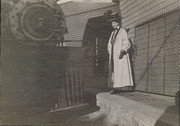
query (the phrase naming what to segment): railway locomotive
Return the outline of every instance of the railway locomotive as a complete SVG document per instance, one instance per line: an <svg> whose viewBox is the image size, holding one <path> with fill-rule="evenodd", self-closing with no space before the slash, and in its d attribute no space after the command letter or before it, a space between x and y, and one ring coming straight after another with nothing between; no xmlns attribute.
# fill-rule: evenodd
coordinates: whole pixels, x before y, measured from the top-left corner
<svg viewBox="0 0 180 126"><path fill-rule="evenodd" d="M46 111L76 106L80 105L85 103L83 91L84 89L84 84L88 82L89 73L84 73L85 69L89 67L87 65L92 58L90 58L89 53L85 54L86 47L62 47L56 46L57 42L62 42L65 34L67 31L65 14L59 5L53 0L13 0L8 1L4 1L2 10L3 16L1 40L2 40L2 76L2 80L3 94L2 92L3 102L2 106L3 108L2 113L7 113L2 115L3 124L9 124L8 118L11 118L13 125L15 121L18 125L24 123L24 118L21 113L22 110L25 113L34 106L47 108ZM22 121L15 120L20 117ZM18 113L17 115L13 115L12 113ZM20 105L21 107L17 109Z"/></svg>
<svg viewBox="0 0 180 126"><path fill-rule="evenodd" d="M9 12L9 24L13 34L19 42L23 43L24 44L35 45L42 44L44 45L48 43L53 45L54 44L58 41L62 41L64 35L67 31L66 24L66 19L64 14L61 8L56 2L57 1L49 0L19 0L13 5L13 9Z"/></svg>
<svg viewBox="0 0 180 126"><path fill-rule="evenodd" d="M17 122L17 124L24 124L24 118L21 113L22 109L24 114L34 106L39 107L44 107L50 110L55 111L61 109L84 105L87 105L86 93L85 90L96 85L92 83L97 68L104 70L104 66L106 50L106 42L111 31L110 26L106 24L104 18L101 13L102 11L97 12L100 17L88 17L84 26L83 38L80 38L83 46L79 47L56 46L58 42L63 42L64 37L68 30L66 22L71 23L71 18L66 18L64 12L66 12L64 8L58 5L55 0L12 0L6 1L4 0L2 8L3 19L2 28L2 67L3 65L2 75L3 91L2 95L3 99L3 110L2 112L7 114L2 115L4 124L9 124L8 118L11 118L12 122ZM71 28L75 25L68 24ZM19 118L23 119L20 121L15 119ZM98 56L101 56L97 63ZM67 43L72 41L65 40ZM68 33L72 32L70 28ZM17 109L20 105L21 109ZM17 115L13 115L16 111ZM4 18L6 14L7 18ZM99 52L97 54L97 48Z"/></svg>

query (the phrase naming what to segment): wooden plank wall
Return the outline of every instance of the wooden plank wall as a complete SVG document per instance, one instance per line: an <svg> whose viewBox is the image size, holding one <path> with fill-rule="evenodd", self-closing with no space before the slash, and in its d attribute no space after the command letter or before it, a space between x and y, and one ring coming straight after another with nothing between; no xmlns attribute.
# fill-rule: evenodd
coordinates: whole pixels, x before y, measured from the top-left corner
<svg viewBox="0 0 180 126"><path fill-rule="evenodd" d="M97 17L99 16L103 16L104 12L105 12L110 9L114 12L119 12L119 5L115 3L111 2L67 2L69 3L60 4L61 7L64 13L65 13L67 25L68 30L68 34L65 35L65 40L82 40L83 38L85 27L89 18Z"/></svg>
<svg viewBox="0 0 180 126"><path fill-rule="evenodd" d="M121 15L123 17L122 22L122 26L126 28L130 28L129 35L129 36L134 42L134 29L136 25L141 24L141 23L149 20L157 16L172 10L176 8L180 7L180 0L120 0L120 5L119 3Z"/></svg>
<svg viewBox="0 0 180 126"><path fill-rule="evenodd" d="M179 50L179 46L177 39L177 35L180 32L178 28L174 29L173 27L178 20L179 15L179 11L173 11L173 10L179 10L180 4L180 0L120 0L120 8L121 14L123 18L122 21L122 26L126 28L130 28L129 35L132 41L136 44L137 48L134 59L133 58L133 63L135 82L137 82L147 67L148 65L148 68L144 75L138 83L136 89L142 91L155 93L169 95L174 95L178 89L179 81L178 77L179 75L179 56L178 58L179 52L176 50ZM163 43L167 37L170 33L169 32L173 29L175 30L170 36L167 43L159 52L152 64L150 66L149 64L155 56ZM169 12L173 12L164 18L161 17L155 20L151 20L154 18ZM144 23L148 21L151 22Z"/></svg>

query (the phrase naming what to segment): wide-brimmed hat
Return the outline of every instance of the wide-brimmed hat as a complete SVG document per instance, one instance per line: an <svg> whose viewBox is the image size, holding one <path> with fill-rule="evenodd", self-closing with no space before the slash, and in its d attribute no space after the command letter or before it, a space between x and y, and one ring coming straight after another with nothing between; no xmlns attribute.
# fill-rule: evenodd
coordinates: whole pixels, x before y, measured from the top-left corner
<svg viewBox="0 0 180 126"><path fill-rule="evenodd" d="M113 22L114 21L118 22L121 21L122 16L121 18L117 13L112 13L114 14L111 14L109 19L108 22Z"/></svg>
<svg viewBox="0 0 180 126"><path fill-rule="evenodd" d="M117 22L121 21L121 17L122 19L121 15L120 17L118 13L112 13L111 9L110 11L109 9L108 11L104 13L104 15L107 21L110 22L116 21Z"/></svg>

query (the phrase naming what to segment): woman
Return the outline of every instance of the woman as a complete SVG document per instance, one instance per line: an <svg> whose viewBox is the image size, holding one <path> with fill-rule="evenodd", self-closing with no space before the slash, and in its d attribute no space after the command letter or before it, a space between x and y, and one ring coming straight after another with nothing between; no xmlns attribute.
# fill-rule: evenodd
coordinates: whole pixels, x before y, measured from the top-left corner
<svg viewBox="0 0 180 126"><path fill-rule="evenodd" d="M120 26L121 16L120 18L116 12L115 14L111 14L110 17L109 21L114 29L114 30L111 34L108 44L109 62L109 79L108 77L109 84L108 86L114 89L113 90L110 94L114 94L118 93L118 92L121 87L132 86L133 86L132 74L131 69L129 56L128 52L127 52L130 47L130 43L128 39L126 30Z"/></svg>

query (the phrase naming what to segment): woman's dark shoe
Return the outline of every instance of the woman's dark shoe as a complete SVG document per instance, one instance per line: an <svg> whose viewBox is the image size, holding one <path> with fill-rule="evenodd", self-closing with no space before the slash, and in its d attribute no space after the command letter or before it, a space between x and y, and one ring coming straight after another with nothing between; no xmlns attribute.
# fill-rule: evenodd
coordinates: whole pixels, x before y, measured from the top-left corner
<svg viewBox="0 0 180 126"><path fill-rule="evenodd" d="M118 92L118 91L114 89L114 90L111 91L110 94L117 94Z"/></svg>

